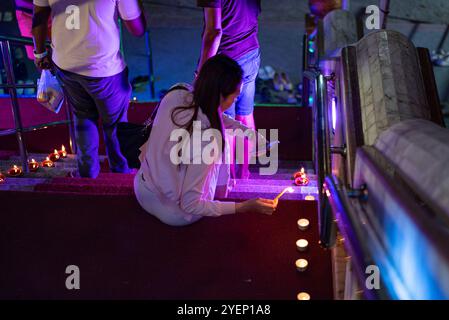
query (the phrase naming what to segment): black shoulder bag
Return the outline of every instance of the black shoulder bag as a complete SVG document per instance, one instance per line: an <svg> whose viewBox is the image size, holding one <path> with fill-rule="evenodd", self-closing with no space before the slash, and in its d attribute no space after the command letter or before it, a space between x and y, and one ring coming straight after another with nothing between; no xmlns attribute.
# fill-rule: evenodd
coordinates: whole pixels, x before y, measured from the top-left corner
<svg viewBox="0 0 449 320"><path fill-rule="evenodd" d="M148 120L142 124L138 124L127 122L121 122L117 124L117 136L120 146L121 153L127 160L129 168L140 168L140 162L139 158L140 152L140 148L149 138L154 120L156 116L160 103L159 102ZM190 91L190 87L185 84L179 84L170 88L164 96L173 91L178 90Z"/></svg>

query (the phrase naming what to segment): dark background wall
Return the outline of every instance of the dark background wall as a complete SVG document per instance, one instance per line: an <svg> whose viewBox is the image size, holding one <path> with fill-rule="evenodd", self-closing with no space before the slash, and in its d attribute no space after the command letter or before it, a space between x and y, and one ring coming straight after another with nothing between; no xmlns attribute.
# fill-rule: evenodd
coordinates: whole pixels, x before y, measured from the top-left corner
<svg viewBox="0 0 449 320"><path fill-rule="evenodd" d="M179 81L190 81L199 55L202 24L202 10L196 8L196 0L144 0L150 31L156 82L156 91L160 91ZM280 71L286 71L295 84L301 80L302 36L304 32L304 15L309 11L307 0L262 0L262 13L260 17L260 29L259 36L262 52L262 65L269 65ZM391 17L388 21L387 28L397 30L410 37L416 46L426 47L432 50L437 48L443 36L449 15L449 0L393 0L391 4ZM125 30L124 35L125 55L131 71L130 78L147 75L148 66L147 62L145 38L132 38ZM441 98L443 102L449 101L449 67L434 67ZM371 4L378 4L379 0L348 0L350 10L356 14ZM3 13L0 25L0 33L18 34L14 13L11 21L5 21ZM149 100L149 87L144 86L135 96L140 100ZM0 0L0 12L11 11L13 0ZM403 20L404 18L427 22L419 24ZM445 39L443 48L449 51L449 39Z"/></svg>

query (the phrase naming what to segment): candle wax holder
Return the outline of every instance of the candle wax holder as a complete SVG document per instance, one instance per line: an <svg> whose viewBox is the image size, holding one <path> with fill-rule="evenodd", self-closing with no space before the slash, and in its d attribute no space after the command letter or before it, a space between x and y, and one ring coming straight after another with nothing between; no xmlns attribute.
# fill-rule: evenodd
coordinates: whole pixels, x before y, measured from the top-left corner
<svg viewBox="0 0 449 320"><path fill-rule="evenodd" d="M54 167L54 165L53 161L50 160L48 156L45 161L44 159L43 163L42 161L42 166L45 167L49 168L50 167Z"/></svg>
<svg viewBox="0 0 449 320"><path fill-rule="evenodd" d="M39 163L37 162L33 159L32 160L28 162L28 167L30 171L31 172L35 172L37 171L39 167Z"/></svg>
<svg viewBox="0 0 449 320"><path fill-rule="evenodd" d="M59 160L60 158L58 151L55 149L53 153L51 153L48 157L51 161L55 162Z"/></svg>
<svg viewBox="0 0 449 320"><path fill-rule="evenodd" d="M16 165L14 165L8 172L9 175L12 176L18 176L22 174L22 169L20 168Z"/></svg>

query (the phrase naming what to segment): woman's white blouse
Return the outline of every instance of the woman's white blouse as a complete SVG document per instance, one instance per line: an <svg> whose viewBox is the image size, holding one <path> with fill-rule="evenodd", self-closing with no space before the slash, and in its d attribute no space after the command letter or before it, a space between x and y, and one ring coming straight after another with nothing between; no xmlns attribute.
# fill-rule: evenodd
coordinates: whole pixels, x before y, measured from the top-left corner
<svg viewBox="0 0 449 320"><path fill-rule="evenodd" d="M191 215L216 216L235 213L235 202L213 201L218 180L228 180L229 170L219 170L223 165L219 163L206 164L202 161L198 164L174 164L170 158L170 154L179 141L170 141L170 136L173 130L180 129L171 119L171 114L175 107L188 105L191 101L193 94L184 90L176 90L171 92L162 100L153 124L152 132L148 141L141 149L141 167L147 188L159 196L174 202L186 213L186 220L190 220ZM175 117L178 123L183 124L193 116L193 110L187 110L180 113ZM227 117L223 117L224 126L228 127L248 129L240 123ZM199 110L197 120L201 121L202 129L208 128L210 124L208 118ZM203 146L208 143L202 142Z"/></svg>

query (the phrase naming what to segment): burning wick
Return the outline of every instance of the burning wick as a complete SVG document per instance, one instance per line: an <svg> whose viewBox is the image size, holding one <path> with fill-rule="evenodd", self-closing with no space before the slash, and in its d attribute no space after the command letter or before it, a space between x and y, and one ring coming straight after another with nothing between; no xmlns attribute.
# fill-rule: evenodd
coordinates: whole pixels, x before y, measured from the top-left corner
<svg viewBox="0 0 449 320"><path fill-rule="evenodd" d="M294 191L295 190L291 187L288 187L286 188L279 194L278 195L274 200L276 203L282 196L282 195L288 191L289 193L293 193Z"/></svg>
<svg viewBox="0 0 449 320"><path fill-rule="evenodd" d="M58 151L58 153L61 159L62 158L66 158L67 156L67 152L64 145L62 145L61 150Z"/></svg>

